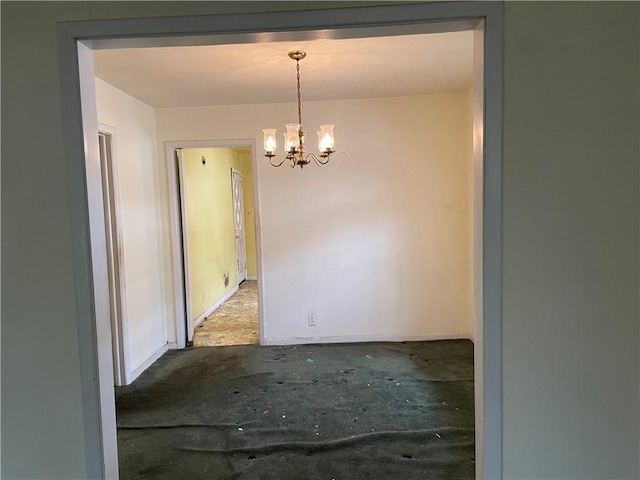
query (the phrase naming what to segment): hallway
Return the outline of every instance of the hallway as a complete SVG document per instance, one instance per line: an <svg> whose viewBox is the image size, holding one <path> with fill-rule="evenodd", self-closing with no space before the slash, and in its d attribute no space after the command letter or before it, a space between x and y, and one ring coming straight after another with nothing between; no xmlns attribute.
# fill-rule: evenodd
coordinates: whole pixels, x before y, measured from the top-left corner
<svg viewBox="0 0 640 480"><path fill-rule="evenodd" d="M259 333L258 302L257 281L253 280L244 282L239 286L239 290L214 312L201 323L195 330L193 340L193 347L206 346L217 346L238 345L259 344Z"/></svg>

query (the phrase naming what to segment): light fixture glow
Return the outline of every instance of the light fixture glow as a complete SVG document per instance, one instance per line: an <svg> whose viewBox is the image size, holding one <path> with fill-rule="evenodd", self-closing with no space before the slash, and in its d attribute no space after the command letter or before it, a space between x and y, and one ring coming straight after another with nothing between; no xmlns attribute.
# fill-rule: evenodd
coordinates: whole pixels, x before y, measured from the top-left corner
<svg viewBox="0 0 640 480"><path fill-rule="evenodd" d="M299 142L298 133L300 130L300 124L287 124L286 126L287 132L283 134L285 143L285 151L288 152L295 150Z"/></svg>
<svg viewBox="0 0 640 480"><path fill-rule="evenodd" d="M333 131L334 125L321 125L321 130L317 132L318 138L318 148L320 152L331 151L334 146L335 142Z"/></svg>
<svg viewBox="0 0 640 480"><path fill-rule="evenodd" d="M265 152L272 154L277 148L277 144L275 136L276 129L263 129L264 137L264 148Z"/></svg>
<svg viewBox="0 0 640 480"><path fill-rule="evenodd" d="M290 58L296 61L297 83L298 124L286 124L287 131L283 134L284 138L284 143L285 157L279 162L274 162L272 157L275 157L276 143L275 137L276 129L263 129L264 137L264 144L265 156L268 157L272 166L278 167L288 160L291 167L299 166L302 168L313 160L318 165L324 165L328 163L330 155L334 152L333 148L335 143L334 135L333 131L334 125L320 125L321 130L317 132L319 155L312 153L305 154L304 149L305 134L302 127L301 89L300 86L300 60L306 57L306 52L302 51L293 51L288 54Z"/></svg>

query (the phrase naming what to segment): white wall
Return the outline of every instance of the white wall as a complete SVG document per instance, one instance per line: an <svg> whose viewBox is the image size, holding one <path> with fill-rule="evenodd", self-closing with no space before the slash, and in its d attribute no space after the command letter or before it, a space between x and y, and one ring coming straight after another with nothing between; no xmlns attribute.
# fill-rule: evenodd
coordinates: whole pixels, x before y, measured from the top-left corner
<svg viewBox="0 0 640 480"><path fill-rule="evenodd" d="M160 208L160 187L158 173L159 166L157 150L155 115L154 109L103 81L96 78L96 94L98 121L116 128L116 148L119 176L119 189L116 193L120 199L123 240L124 268L127 291L128 333L131 371L138 369L159 350L167 344L167 312L173 312L172 298L165 295L164 263L170 263L170 258L164 259L162 248L162 223Z"/></svg>
<svg viewBox="0 0 640 480"><path fill-rule="evenodd" d="M568 3L506 3L503 201L504 222L503 249L504 477L511 479L639 479L639 271L639 85L640 5L608 2Z"/></svg>
<svg viewBox="0 0 640 480"><path fill-rule="evenodd" d="M640 216L638 169L638 122L639 3L601 3L507 2L505 6L504 249L503 327L504 365L504 478L638 478L639 349L638 344L638 220ZM86 479L88 467L84 446L95 447L98 437L85 428L81 391L78 334L80 319L76 309L68 188L57 62L55 27L58 21L287 9L322 8L333 3L298 2L2 2L2 346L2 478Z"/></svg>
<svg viewBox="0 0 640 480"><path fill-rule="evenodd" d="M302 171L288 167L272 168L265 157L258 158L262 236L263 279L267 342L271 344L341 340L362 340L381 337L398 339L447 338L472 334L471 263L471 150L472 134L469 95L459 94L325 102L304 102L304 123L311 139L320 123L336 124L336 153L327 167L309 166ZM157 109L158 144L171 140L207 140L255 138L260 146L263 127L282 127L296 115L295 104ZM316 313L318 326L307 326L307 313ZM315 149L315 142L309 141L309 148Z"/></svg>

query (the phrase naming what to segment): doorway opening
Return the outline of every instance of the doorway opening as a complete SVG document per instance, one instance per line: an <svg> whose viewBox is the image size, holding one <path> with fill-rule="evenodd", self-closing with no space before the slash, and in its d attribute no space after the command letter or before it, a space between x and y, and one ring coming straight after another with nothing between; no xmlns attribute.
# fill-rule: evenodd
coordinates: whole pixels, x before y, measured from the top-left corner
<svg viewBox="0 0 640 480"><path fill-rule="evenodd" d="M187 346L215 346L259 344L261 327L259 317L258 256L256 226L256 203L254 199L253 152L251 145L223 145L219 142L212 142L209 147L176 147L172 144L168 146L168 158L174 158L177 163L179 198L171 200L179 202L181 236L174 231L174 238L180 237L182 244L184 273L176 278L178 286L182 277L186 309L185 325Z"/></svg>
<svg viewBox="0 0 640 480"><path fill-rule="evenodd" d="M476 404L478 477L499 477L501 468L501 362L500 317L501 254L500 233L501 218L500 189L501 155L501 91L502 19L501 6L483 4L415 5L347 9L317 16L309 23L309 13L246 16L200 17L166 28L171 22L149 20L92 22L90 31L82 22L66 24L60 28L60 52L62 83L65 100L65 121L69 147L71 198L81 200L71 208L74 228L78 235L74 244L78 276L88 282L78 281L78 312L93 322L80 325L81 357L87 438L98 440L87 443L87 460L93 476L117 476L115 437L115 423L113 419L113 399L109 395L112 360L99 346L110 341L110 332L105 327L102 306L108 296L107 280L101 274L106 263L106 250L99 239L100 229L92 227L104 217L100 204L100 182L96 185L97 172L90 161L99 150L97 139L91 84L93 77L90 49L108 45L111 40L91 40L116 38L116 43L134 45L139 38L145 45L172 40L166 36L179 34L180 45L192 34L194 45L203 41L201 32L213 32L206 42L227 42L232 33L241 31L244 42L257 40L253 33L269 31L272 37L284 32L289 37L308 38L328 35L360 35L366 26L368 35L373 35L376 27L388 33L404 27L417 29L444 28L432 22L455 21L446 28L479 30L485 66L480 78L483 82L480 98L482 122L479 137L481 146L482 186L481 273L482 287L475 291L482 299L478 327L476 357ZM84 122L78 122L78 113L83 110ZM100 381L99 388L92 388L95 377ZM85 247L87 243L92 245L91 258ZM336 26L330 18L340 18L340 24ZM299 30L302 24L309 30ZM76 93L81 92L82 102Z"/></svg>
<svg viewBox="0 0 640 480"><path fill-rule="evenodd" d="M256 144L255 139L232 139L224 140L170 141L165 143L165 156L167 163L168 189L174 288L177 348L184 348L188 346L222 345L264 343L264 289L262 281L262 244L259 183L257 179ZM220 239L214 239L204 245L216 244L212 247L217 251L221 249L226 253L224 265L215 267L218 271L212 274L209 268L204 274L214 276L217 272L218 292L212 294L208 302L202 300L204 291L192 290L191 279L194 275L187 266L192 262L188 241L188 211L185 195L188 185L184 185L185 173L185 153L195 169L194 176L216 166L215 173L211 172L211 181L216 183L219 203L224 203L226 221L219 219L220 228L226 229L226 248ZM245 290L250 290L249 307L251 318L242 317L241 325L230 323L226 310L218 311L241 287ZM242 204L244 224L240 225L242 232L237 232L234 205L232 167L242 172ZM215 216L215 202L209 202L209 216ZM201 307L194 310L194 300L200 299ZM212 225L202 225L201 231L209 231ZM194 341L194 332L202 333L199 340ZM191 202L200 210L201 202ZM200 217L200 212L192 212L194 218ZM206 266L198 265L195 270L203 270ZM236 333L241 333L241 339L236 339ZM215 322L222 317L224 322ZM215 164L214 156L220 161Z"/></svg>

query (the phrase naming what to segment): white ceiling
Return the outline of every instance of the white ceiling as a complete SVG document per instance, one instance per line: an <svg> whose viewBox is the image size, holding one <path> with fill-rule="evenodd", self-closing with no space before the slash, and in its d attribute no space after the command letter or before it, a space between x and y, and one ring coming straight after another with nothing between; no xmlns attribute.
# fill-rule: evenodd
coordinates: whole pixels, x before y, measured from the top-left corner
<svg viewBox="0 0 640 480"><path fill-rule="evenodd" d="M304 50L308 55L301 63L302 100L330 100L460 92L468 90L472 84L472 32L426 34L349 39L324 39L302 42L284 42L186 47L147 48L100 50L94 52L96 76L149 105L157 108L172 107L291 102L296 101L296 81L295 62L286 55L292 50Z"/></svg>

